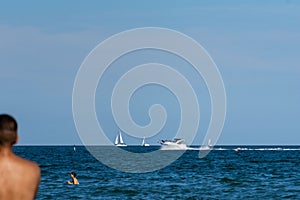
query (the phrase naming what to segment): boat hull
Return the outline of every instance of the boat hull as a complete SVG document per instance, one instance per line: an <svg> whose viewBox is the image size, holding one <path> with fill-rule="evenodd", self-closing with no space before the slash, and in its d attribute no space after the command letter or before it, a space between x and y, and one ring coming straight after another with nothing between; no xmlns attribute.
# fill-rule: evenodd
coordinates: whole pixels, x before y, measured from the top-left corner
<svg viewBox="0 0 300 200"><path fill-rule="evenodd" d="M161 150L187 150L187 145L185 144L178 144L170 142L166 143L165 143L161 145Z"/></svg>
<svg viewBox="0 0 300 200"><path fill-rule="evenodd" d="M124 144L115 144L115 146L122 147L126 147L128 145Z"/></svg>

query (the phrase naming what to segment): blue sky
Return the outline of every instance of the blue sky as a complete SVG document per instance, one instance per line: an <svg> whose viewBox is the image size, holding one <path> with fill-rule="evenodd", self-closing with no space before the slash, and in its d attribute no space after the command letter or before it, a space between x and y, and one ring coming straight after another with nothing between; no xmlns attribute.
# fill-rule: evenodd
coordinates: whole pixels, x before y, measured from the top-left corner
<svg viewBox="0 0 300 200"><path fill-rule="evenodd" d="M223 78L227 94L227 116L225 125L218 144L300 144L300 78L300 3L292 0L260 1L154 1L90 1L86 2L66 1L10 1L2 2L0 8L0 113L11 113L19 121L20 144L81 144L73 122L72 109L72 90L77 71L87 54L100 42L112 35L128 29L149 26L171 28L190 36L200 43L209 53L217 65ZM178 125L178 107L175 99L169 92L158 87L144 87L140 93L136 93L131 103L133 118L142 124L147 124L147 106L159 102L165 105L170 114L164 132L156 137L149 138L148 142L154 144L161 137L171 137ZM105 128L112 140L115 135L117 128L111 119L109 109L103 106L102 100L108 98L109 90L113 83L108 81L115 78L117 67L111 67L116 71L108 72L106 76L108 83L99 87L96 95L98 116L104 120ZM118 60L114 65L129 65L149 61L153 59L173 65L185 65L183 62L163 53L146 51L131 57ZM207 95L199 95L202 100L200 104L202 121L200 124L199 133L195 139L195 144L200 144L209 122L209 100ZM191 81L199 87L199 91L206 91L200 77L193 77ZM127 136L127 143L132 144L141 142ZM147 93L156 94L157 98L148 98ZM193 72L184 69L182 73L191 74Z"/></svg>

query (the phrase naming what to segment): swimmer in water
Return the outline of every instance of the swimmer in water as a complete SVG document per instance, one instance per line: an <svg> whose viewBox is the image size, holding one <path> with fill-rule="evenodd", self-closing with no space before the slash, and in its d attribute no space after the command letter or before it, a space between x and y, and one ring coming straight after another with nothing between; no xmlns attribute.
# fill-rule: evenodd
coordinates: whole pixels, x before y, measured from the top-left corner
<svg viewBox="0 0 300 200"><path fill-rule="evenodd" d="M71 181L67 181L68 184L79 184L79 182L77 178L76 177L76 173L75 172L71 172L70 175L70 177L73 179Z"/></svg>

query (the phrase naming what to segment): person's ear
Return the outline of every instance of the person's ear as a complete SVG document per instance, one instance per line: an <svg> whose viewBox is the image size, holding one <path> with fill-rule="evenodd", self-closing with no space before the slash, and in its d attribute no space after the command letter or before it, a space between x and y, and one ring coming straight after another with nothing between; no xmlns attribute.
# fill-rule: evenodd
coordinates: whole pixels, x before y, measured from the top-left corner
<svg viewBox="0 0 300 200"><path fill-rule="evenodd" d="M16 133L16 138L14 144L18 143L19 139L18 133L17 135Z"/></svg>

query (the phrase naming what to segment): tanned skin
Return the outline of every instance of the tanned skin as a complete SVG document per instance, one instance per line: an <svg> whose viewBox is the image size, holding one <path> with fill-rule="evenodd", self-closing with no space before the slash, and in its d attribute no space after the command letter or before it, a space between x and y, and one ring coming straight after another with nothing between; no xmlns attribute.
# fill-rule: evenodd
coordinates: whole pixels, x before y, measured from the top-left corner
<svg viewBox="0 0 300 200"><path fill-rule="evenodd" d="M15 200L30 200L34 199L37 193L40 180L40 170L39 166L35 163L24 159L18 156L13 153L13 145L17 143L18 138L17 131L17 123L14 118L8 115L4 114L0 116L0 199Z"/></svg>
<svg viewBox="0 0 300 200"><path fill-rule="evenodd" d="M71 172L70 175L70 176L72 179L72 181L67 181L68 184L79 184L79 182L77 178L76 177L76 173L75 172Z"/></svg>

